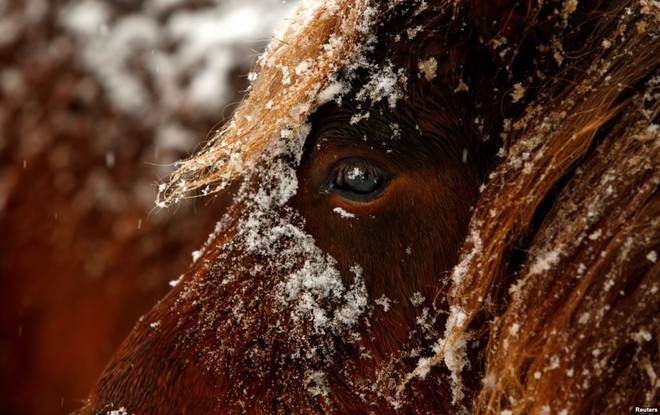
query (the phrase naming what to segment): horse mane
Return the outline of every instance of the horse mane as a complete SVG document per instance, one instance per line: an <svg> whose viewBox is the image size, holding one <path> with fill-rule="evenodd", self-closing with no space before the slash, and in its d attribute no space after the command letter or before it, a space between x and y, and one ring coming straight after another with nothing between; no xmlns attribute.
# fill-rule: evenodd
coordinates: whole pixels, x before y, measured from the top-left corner
<svg viewBox="0 0 660 415"><path fill-rule="evenodd" d="M491 173L474 208L468 233L446 297L450 305L450 315L439 353L410 375L421 374L431 366L444 361L459 382L468 338L486 341L482 383L476 403L478 413L541 413L623 412L637 405L656 403L658 396L660 313L658 249L660 244L660 201L657 194L660 177L660 147L658 119L660 108L660 9L655 1L569 1L519 3L440 2L436 7L456 15L457 26L466 19L471 29L482 33L485 48L491 48L493 61L502 69L497 75L502 98L501 159ZM371 46L370 30L399 3L376 7L366 0L356 0L299 8L286 31L272 42L266 54L259 61L252 89L231 122L196 155L182 164L161 189L159 204L173 203L201 188L203 194L218 192L261 159L271 157L278 137L295 134L320 105L347 92L345 83L338 81L340 71L359 66L361 58Z"/></svg>
<svg viewBox="0 0 660 415"><path fill-rule="evenodd" d="M505 121L503 162L495 169L475 208L461 260L452 272L453 287L448 296L455 324L447 326L445 351L451 351L470 330L469 325L482 312L490 322L484 378L477 405L478 412L548 413L551 407L559 413L623 413L638 405L652 405L658 399L658 344L660 304L657 255L660 239L660 201L657 193L660 180L660 147L658 117L660 106L660 43L657 28L660 10L647 2L604 2L578 14L575 21L569 20L554 38L560 40L563 60L550 48L560 67L557 73L539 82L538 91L519 118ZM533 17L526 27L538 26L543 14L531 7Z"/></svg>

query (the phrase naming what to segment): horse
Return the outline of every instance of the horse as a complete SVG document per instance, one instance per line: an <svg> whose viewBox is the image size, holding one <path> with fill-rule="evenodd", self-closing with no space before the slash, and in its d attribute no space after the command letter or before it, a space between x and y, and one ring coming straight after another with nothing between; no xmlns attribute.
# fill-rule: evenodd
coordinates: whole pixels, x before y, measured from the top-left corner
<svg viewBox="0 0 660 415"><path fill-rule="evenodd" d="M214 195L233 185L238 187L233 202L176 287L139 321L109 363L80 414L253 413L485 413L517 414L622 413L658 403L659 268L657 254L660 240L659 157L660 40L658 4L646 1L393 1L347 0L302 4L251 72L252 87L230 123L160 186L159 206L168 206L188 197Z"/></svg>

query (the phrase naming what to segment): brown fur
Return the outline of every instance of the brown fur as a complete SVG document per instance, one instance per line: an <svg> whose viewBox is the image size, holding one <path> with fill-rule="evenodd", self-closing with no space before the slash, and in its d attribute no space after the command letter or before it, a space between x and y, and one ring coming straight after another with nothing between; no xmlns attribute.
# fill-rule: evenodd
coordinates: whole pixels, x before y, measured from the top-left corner
<svg viewBox="0 0 660 415"><path fill-rule="evenodd" d="M348 93L340 104L322 104L315 98L329 75L361 56L359 18L363 5L348 2L328 18L322 6L300 34L291 29L262 60L259 79L231 125L198 156L184 164L164 193L164 201L180 200L182 192L212 184L218 190L239 173L227 160L237 150L247 166L256 166L236 201L184 281L138 324L108 367L84 413L125 406L130 413L330 413L453 413L458 411L496 414L507 408L514 413L623 413L658 401L658 290L659 211L658 66L660 58L657 6L644 2L465 3L430 2L427 8L381 5L376 21L377 48L367 54L378 69L390 61L407 74L406 97L393 108L383 102L367 103ZM345 286L356 288L360 276L351 276L351 265L360 263L369 300L365 316L353 327L333 326L325 332L278 302L277 288L305 257L284 264L276 252L250 249L250 236L242 231L260 194L277 191L267 163L289 163L297 168L298 192L286 205L271 206L260 218L269 232L292 224L311 234L322 251L335 257ZM397 176L380 199L367 204L349 203L336 195L325 197L317 192L335 159L368 156ZM313 125L301 161L268 159L281 144L280 129L298 130L307 119ZM292 87L280 87L283 72L269 62L295 68L304 58L321 55L311 76L291 79ZM428 325L418 324L425 311L410 300L416 291L434 302L436 314ZM439 63L435 77L425 78L416 63L432 56ZM295 249L296 237L286 233L273 241L277 252ZM323 56L323 46L332 33L345 42L332 56ZM357 70L349 80L355 93L369 80L369 73ZM342 220L328 208L336 205L356 213L356 221ZM342 299L324 299L321 309L341 312ZM370 111L369 120L350 125L350 116ZM393 301L389 312L375 302L381 294ZM501 161L494 166L494 145L501 139ZM401 128L400 139L390 140L395 120ZM315 395L319 382L318 372L329 388ZM276 97L273 113L265 103Z"/></svg>

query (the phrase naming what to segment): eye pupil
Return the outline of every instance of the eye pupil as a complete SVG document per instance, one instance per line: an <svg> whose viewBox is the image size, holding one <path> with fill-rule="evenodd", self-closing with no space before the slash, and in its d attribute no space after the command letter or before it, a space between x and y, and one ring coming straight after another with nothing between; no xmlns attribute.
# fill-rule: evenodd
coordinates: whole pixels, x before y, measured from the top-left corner
<svg viewBox="0 0 660 415"><path fill-rule="evenodd" d="M370 202L380 197L393 176L386 170L370 160L362 159L344 159L337 162L333 167L327 180L320 188L319 194L323 194L328 195L333 194L348 200L360 202Z"/></svg>
<svg viewBox="0 0 660 415"><path fill-rule="evenodd" d="M343 169L337 184L336 185L346 191L358 194L368 194L378 190L381 186L383 179L381 175L372 168L354 165L350 165Z"/></svg>

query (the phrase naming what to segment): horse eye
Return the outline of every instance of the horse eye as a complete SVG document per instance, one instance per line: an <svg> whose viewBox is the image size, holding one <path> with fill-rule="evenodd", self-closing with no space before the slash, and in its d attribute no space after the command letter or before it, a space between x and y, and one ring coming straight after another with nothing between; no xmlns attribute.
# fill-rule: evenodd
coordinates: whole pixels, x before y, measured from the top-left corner
<svg viewBox="0 0 660 415"><path fill-rule="evenodd" d="M381 168L371 163L364 160L342 160L337 164L333 170L330 178L322 190L323 193L335 193L347 199L366 202L379 197L387 182L387 178L388 174Z"/></svg>

